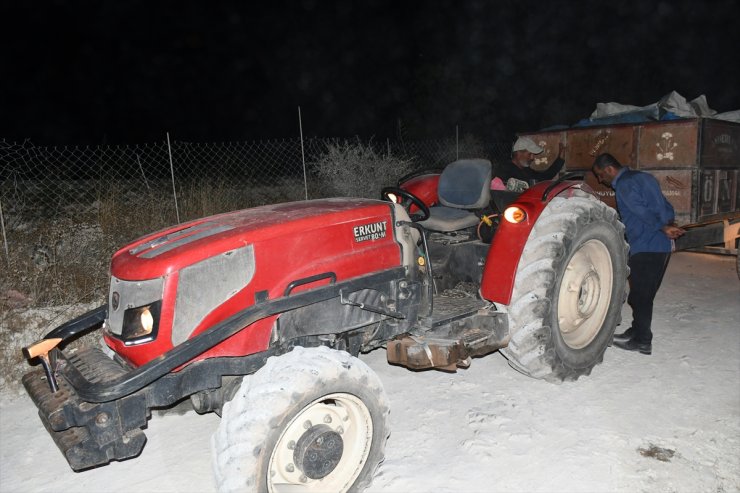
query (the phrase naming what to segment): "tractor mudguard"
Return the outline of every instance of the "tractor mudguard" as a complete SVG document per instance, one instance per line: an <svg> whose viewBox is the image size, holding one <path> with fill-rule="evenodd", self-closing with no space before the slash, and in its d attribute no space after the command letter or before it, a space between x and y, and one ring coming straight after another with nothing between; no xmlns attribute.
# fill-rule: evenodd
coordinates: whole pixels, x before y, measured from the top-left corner
<svg viewBox="0 0 740 493"><path fill-rule="evenodd" d="M569 181L540 182L526 191L515 201L509 205L518 207L526 214L525 219L518 223L502 220L494 237L488 252L482 276L480 291L483 298L493 302L508 305L511 299L517 267L525 245L534 225L544 209L553 197L566 193L570 189L577 188L582 189L580 182Z"/></svg>
<svg viewBox="0 0 740 493"><path fill-rule="evenodd" d="M439 171L434 172L430 172L415 176L408 179L399 184L399 187L409 192L418 198L429 207L437 203L438 199L437 191L440 175ZM413 214L419 210L413 203L409 209L409 213Z"/></svg>

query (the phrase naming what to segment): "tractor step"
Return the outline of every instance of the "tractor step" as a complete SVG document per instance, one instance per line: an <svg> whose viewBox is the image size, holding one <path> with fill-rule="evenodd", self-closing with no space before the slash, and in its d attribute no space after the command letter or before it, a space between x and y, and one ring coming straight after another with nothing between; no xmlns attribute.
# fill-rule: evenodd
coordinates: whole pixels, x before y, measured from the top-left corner
<svg viewBox="0 0 740 493"><path fill-rule="evenodd" d="M433 311L431 316L420 318L419 325L424 329L429 330L449 324L455 321L467 318L476 314L480 310L487 307L491 304L472 297L461 296L439 295L434 297L433 304Z"/></svg>

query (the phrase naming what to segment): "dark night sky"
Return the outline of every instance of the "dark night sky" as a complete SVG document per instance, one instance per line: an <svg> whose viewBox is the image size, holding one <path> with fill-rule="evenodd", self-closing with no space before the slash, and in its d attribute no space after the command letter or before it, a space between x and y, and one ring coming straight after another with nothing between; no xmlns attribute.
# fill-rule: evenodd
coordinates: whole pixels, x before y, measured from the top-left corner
<svg viewBox="0 0 740 493"><path fill-rule="evenodd" d="M489 140L510 140L514 133L557 124L571 124L590 114L598 102L611 101L646 106L674 89L690 100L705 93L712 108L722 111L740 109L740 3L736 0L618 1L404 1L400 0L260 2L187 2L121 1L78 2L58 0L54 2L16 1L0 5L0 139L19 140L30 137L35 144L133 143L163 139L166 131L176 140L211 141L298 137L297 106L301 106L305 136L396 137L400 121L405 138L454 137L455 127Z"/></svg>

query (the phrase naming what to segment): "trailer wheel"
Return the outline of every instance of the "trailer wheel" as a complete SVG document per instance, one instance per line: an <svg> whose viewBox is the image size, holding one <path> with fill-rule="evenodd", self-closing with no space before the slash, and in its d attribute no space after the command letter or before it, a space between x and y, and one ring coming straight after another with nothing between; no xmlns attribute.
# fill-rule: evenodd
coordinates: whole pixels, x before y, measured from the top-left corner
<svg viewBox="0 0 740 493"><path fill-rule="evenodd" d="M602 361L604 353L620 320L628 272L627 261L628 248L624 238L624 229L617 217L616 212L590 195L567 198L556 197L548 205L536 223L528 239L517 269L511 304L508 308L511 339L509 344L502 352L514 368L527 375L556 382L571 380L590 373L594 366Z"/></svg>
<svg viewBox="0 0 740 493"><path fill-rule="evenodd" d="M245 377L235 397L224 406L222 421L212 440L214 474L219 492L253 491L270 493L331 491L335 492L362 491L370 484L377 468L384 458L385 443L389 435L388 418L389 411L381 381L365 363L345 352L322 347L314 348L297 347L289 353L269 359L265 366L253 375Z"/></svg>

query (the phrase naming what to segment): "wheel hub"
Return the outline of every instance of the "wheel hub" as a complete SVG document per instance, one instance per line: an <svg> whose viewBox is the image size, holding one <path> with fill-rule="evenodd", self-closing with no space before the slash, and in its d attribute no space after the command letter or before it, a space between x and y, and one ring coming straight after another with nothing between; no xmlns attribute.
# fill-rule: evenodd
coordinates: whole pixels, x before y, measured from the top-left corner
<svg viewBox="0 0 740 493"><path fill-rule="evenodd" d="M581 317L586 318L592 315L599 301L600 289L600 282L598 273L594 269L592 265L591 268L584 276L581 282L580 293L578 303L578 312Z"/></svg>
<svg viewBox="0 0 740 493"><path fill-rule="evenodd" d="M590 240L585 243L574 253L564 271L558 299L557 311L559 330L565 343L572 348L581 349L587 345L598 335L609 308L612 289L613 271L609 251L603 243L597 240Z"/></svg>
<svg viewBox="0 0 740 493"><path fill-rule="evenodd" d="M296 444L293 456L294 462L309 479L322 479L331 473L339 463L343 454L344 444L341 435L326 425L313 426L302 435Z"/></svg>
<svg viewBox="0 0 740 493"><path fill-rule="evenodd" d="M334 393L322 397L306 405L287 425L279 438L271 455L269 467L268 493L283 493L331 491L341 493L347 493L364 466L372 443L373 431L372 420L368 409L358 397L345 393Z"/></svg>

